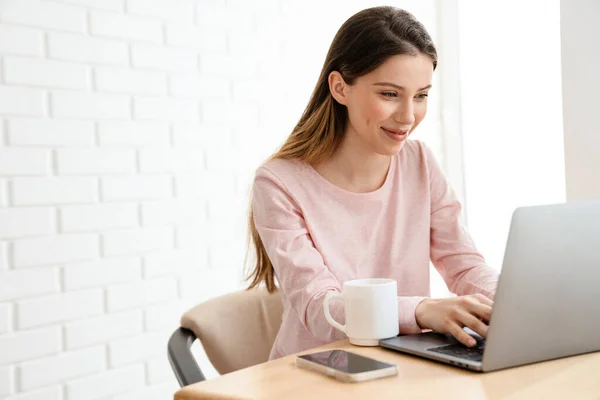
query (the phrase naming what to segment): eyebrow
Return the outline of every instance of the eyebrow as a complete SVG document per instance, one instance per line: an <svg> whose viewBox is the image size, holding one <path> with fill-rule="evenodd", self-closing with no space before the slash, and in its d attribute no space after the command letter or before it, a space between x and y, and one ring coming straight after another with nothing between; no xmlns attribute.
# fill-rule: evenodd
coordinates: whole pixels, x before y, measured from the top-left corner
<svg viewBox="0 0 600 400"><path fill-rule="evenodd" d="M405 87L397 85L393 83L387 82L380 82L373 84L376 86L390 86L398 89L399 90L405 90ZM418 91L422 91L430 88L433 86L430 84L422 88L418 89Z"/></svg>

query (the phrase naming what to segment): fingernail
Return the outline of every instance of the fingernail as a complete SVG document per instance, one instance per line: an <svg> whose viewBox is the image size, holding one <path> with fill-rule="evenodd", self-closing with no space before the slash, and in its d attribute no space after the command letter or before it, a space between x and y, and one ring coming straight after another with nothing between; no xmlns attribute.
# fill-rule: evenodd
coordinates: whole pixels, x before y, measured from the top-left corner
<svg viewBox="0 0 600 400"><path fill-rule="evenodd" d="M477 342L473 339L470 339L469 341L469 345L474 346L476 343Z"/></svg>

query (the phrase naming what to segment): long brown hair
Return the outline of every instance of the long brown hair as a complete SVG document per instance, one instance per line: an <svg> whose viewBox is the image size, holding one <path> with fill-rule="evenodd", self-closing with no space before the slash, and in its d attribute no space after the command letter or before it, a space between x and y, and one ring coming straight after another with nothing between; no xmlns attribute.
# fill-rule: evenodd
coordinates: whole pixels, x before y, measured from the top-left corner
<svg viewBox="0 0 600 400"><path fill-rule="evenodd" d="M394 55L413 55L424 54L431 58L435 70L437 63L437 52L430 36L422 24L409 12L388 6L365 9L355 14L342 25L332 41L317 83L309 102L299 121L283 145L271 158L293 159L312 164L318 164L330 158L339 147L343 139L348 119L347 108L333 100L327 79L332 71L338 71L348 85L353 85L356 79L374 70ZM246 279L250 281L249 289L264 282L268 291L273 293L276 289L274 269L255 226L251 203L248 222L249 230L248 240L253 242L256 255L256 265Z"/></svg>

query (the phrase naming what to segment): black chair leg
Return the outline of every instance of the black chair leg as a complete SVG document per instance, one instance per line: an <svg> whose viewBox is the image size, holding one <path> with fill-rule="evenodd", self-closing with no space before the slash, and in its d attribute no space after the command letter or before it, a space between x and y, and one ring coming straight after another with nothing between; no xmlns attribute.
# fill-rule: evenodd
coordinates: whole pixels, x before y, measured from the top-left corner
<svg viewBox="0 0 600 400"><path fill-rule="evenodd" d="M204 375L194 358L191 352L191 346L196 338L192 331L184 328L179 328L171 336L168 343L168 358L176 377L181 387L189 385L198 382L206 380Z"/></svg>

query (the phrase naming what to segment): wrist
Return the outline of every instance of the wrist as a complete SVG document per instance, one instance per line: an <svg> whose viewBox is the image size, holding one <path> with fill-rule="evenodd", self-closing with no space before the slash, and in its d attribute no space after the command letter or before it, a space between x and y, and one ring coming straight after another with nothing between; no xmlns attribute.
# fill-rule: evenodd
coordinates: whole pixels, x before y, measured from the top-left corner
<svg viewBox="0 0 600 400"><path fill-rule="evenodd" d="M427 310L430 304L433 300L430 298L426 298L421 301L417 306L415 310L415 318L416 322L420 329L428 329L424 321L425 317L428 313Z"/></svg>

